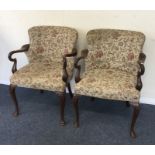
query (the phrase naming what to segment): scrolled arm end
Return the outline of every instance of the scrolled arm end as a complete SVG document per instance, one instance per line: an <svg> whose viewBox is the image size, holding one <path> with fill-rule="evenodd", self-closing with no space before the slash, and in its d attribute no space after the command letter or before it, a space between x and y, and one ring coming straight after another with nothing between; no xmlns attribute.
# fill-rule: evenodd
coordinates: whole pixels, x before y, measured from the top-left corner
<svg viewBox="0 0 155 155"><path fill-rule="evenodd" d="M144 64L146 57L147 56L143 53L140 53L139 58L138 65L139 63L140 70L138 71L137 78L137 82L136 89L140 91L141 90L143 85L141 80L141 76L144 74L145 70Z"/></svg>
<svg viewBox="0 0 155 155"><path fill-rule="evenodd" d="M140 52L139 59L140 63L144 63L146 58L146 55L142 52L141 54Z"/></svg>
<svg viewBox="0 0 155 155"><path fill-rule="evenodd" d="M81 57L78 57L75 62L74 66L77 70L77 72L75 78L75 82L77 83L81 80L80 75L81 69L81 65L79 65L79 61L86 58L88 54L89 50L88 52L88 49L85 49L81 51Z"/></svg>
<svg viewBox="0 0 155 155"><path fill-rule="evenodd" d="M143 53L140 53L139 58L138 65L139 63L140 70L138 72L138 76L140 76L144 74L145 70L144 64L146 57L147 56Z"/></svg>
<svg viewBox="0 0 155 155"><path fill-rule="evenodd" d="M23 45L19 50L17 50L11 51L8 55L8 59L13 62L14 62L12 69L12 73L15 73L17 70L17 59L16 58L12 58L12 55L16 53L19 53L28 51L30 45L28 44Z"/></svg>

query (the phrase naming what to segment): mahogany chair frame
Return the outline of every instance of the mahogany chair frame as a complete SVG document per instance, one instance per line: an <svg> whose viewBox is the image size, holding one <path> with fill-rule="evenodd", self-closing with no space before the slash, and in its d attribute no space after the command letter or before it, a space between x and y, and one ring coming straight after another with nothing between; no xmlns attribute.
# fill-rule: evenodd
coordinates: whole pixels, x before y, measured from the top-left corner
<svg viewBox="0 0 155 155"><path fill-rule="evenodd" d="M71 91L70 84L68 81L68 75L66 67L67 69L67 57L73 57L77 55L77 51L74 47L71 54L66 54L64 55L62 60L63 62L63 72L62 79L66 84L66 85L68 88L70 96L72 97L73 95ZM18 53L27 52L29 50L30 44L27 44L23 45L20 49L12 51L8 54L8 58L12 63L13 61L12 71L13 75L17 70L17 59L12 57L14 54ZM65 90L62 92L56 92L56 95L57 93L60 99L60 125L63 126L65 125L64 113L65 105L65 98L66 92ZM12 97L14 105L15 105L15 112L13 114L14 116L18 116L20 114L19 109L18 101L16 95L16 85L14 85L10 84L9 88L11 97ZM40 89L40 93L42 93L45 91L41 90Z"/></svg>
<svg viewBox="0 0 155 155"><path fill-rule="evenodd" d="M139 103L135 103L127 101L126 100L126 105L128 108L131 104L133 108L133 112L131 122L130 131L130 135L132 138L136 138L135 126L137 118L139 114L140 109L140 105ZM145 71L144 62L146 58L146 56L142 51L139 55L139 59L137 63L139 64L140 69L137 74L137 81L136 88L139 92L141 90L143 85L142 84L141 77L144 73ZM75 127L79 127L79 111L78 107L79 95L77 94L76 93L73 97L73 106L75 113L74 123ZM74 65L77 70L77 73L75 77L75 82L77 83L82 79L80 78L81 66L77 64L80 60L85 59L85 58L88 53L88 49L86 49L82 51L82 53L83 55L76 60L75 65ZM93 99L95 97L92 97L92 101Z"/></svg>

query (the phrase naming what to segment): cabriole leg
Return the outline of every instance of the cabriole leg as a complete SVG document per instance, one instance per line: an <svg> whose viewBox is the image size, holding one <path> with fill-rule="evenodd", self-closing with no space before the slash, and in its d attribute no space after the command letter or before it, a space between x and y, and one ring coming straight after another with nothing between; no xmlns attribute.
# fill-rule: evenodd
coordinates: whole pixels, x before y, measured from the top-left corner
<svg viewBox="0 0 155 155"><path fill-rule="evenodd" d="M140 107L139 103L132 103L134 104L131 103L132 106L133 104L133 109L132 120L130 130L130 135L132 138L136 138L135 125L138 115L139 115Z"/></svg>
<svg viewBox="0 0 155 155"><path fill-rule="evenodd" d="M9 90L10 88L10 94L13 100L13 102L15 106L15 112L13 114L14 116L18 116L19 114L19 109L18 102L16 96L16 91L15 93L16 86L14 85L10 85Z"/></svg>

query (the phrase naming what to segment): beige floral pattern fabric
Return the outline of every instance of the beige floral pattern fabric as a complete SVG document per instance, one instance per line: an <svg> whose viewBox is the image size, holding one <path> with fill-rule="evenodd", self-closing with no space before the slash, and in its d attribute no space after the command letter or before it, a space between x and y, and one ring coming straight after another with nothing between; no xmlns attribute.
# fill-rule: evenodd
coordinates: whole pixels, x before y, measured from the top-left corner
<svg viewBox="0 0 155 155"><path fill-rule="evenodd" d="M94 70L90 70L84 73L84 77L80 82L76 84L76 86L75 90L76 94L84 95L88 96L92 96L105 99L110 99L117 100L128 101L137 102L139 99L140 94L138 90L135 89L136 83L137 82L135 76L127 72L113 69L101 69L103 70L97 69L92 69Z"/></svg>
<svg viewBox="0 0 155 155"><path fill-rule="evenodd" d="M23 67L13 74L10 82L11 84L23 87L39 89L55 91L64 91L65 87L65 83L62 80L63 59L63 55L67 54L72 53L72 50L75 46L77 39L77 32L75 29L67 27L55 26L36 26L29 29L30 45L30 46L29 50L25 53L27 55L29 62L29 64ZM72 76L74 66L73 62L71 58L67 58L67 69L69 77L70 79Z"/></svg>
<svg viewBox="0 0 155 155"><path fill-rule="evenodd" d="M87 37L89 52L88 56L86 60L86 64L88 69L91 68L111 68L118 69L120 70L129 72L135 75L137 75L138 67L137 60L138 62L140 52L142 52L143 45L145 40L145 37L143 33L139 32L123 30L103 29L100 29L96 30L92 30L87 33Z"/></svg>
<svg viewBox="0 0 155 155"><path fill-rule="evenodd" d="M61 92L63 92L65 88L65 84L62 80L62 67L60 64L50 63L51 64L45 63L31 63L23 67L13 74L11 78L11 84L16 85L22 87L40 89Z"/></svg>
<svg viewBox="0 0 155 155"><path fill-rule="evenodd" d="M75 90L76 94L91 96L107 99L120 100L125 101L138 102L140 95L139 91L135 88L137 81L137 73L139 68L138 63L139 55L142 50L145 39L144 33L138 32L125 30L103 29L95 29L97 30L92 30L87 33L87 37L88 47L89 52L85 61L85 73L82 77L82 80L75 86Z"/></svg>

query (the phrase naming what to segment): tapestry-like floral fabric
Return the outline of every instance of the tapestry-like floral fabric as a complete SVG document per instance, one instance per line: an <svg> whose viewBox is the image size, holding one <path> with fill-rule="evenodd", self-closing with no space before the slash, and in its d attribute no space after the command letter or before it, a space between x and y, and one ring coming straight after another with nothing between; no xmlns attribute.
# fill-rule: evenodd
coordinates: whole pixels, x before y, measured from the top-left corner
<svg viewBox="0 0 155 155"><path fill-rule="evenodd" d="M11 80L11 84L16 85L22 87L40 89L54 91L63 92L65 88L65 84L62 80L62 67L60 64L50 63L31 63L21 68L16 72L12 75Z"/></svg>
<svg viewBox="0 0 155 155"><path fill-rule="evenodd" d="M39 89L55 91L64 91L65 87L65 83L62 80L63 58L62 56L66 54L72 53L72 50L75 46L77 39L77 31L74 29L68 27L52 26L37 26L29 29L30 45L29 51L25 53L27 55L29 62L29 64L23 67L13 74L10 81L11 84L23 87ZM67 60L67 70L69 78L67 79L71 79L73 73L74 65L73 58L68 57Z"/></svg>
<svg viewBox="0 0 155 155"><path fill-rule="evenodd" d="M137 60L138 62L140 52L142 52L143 45L145 40L145 37L143 33L139 32L123 30L103 29L99 29L97 30L92 30L87 33L87 37L89 53L87 58L86 61L87 68L95 68L111 68L118 69L120 70L129 72L135 75L137 75L138 67Z"/></svg>
<svg viewBox="0 0 155 155"><path fill-rule="evenodd" d="M75 93L81 95L91 96L105 99L120 100L125 101L138 102L140 94L138 90L135 88L137 80L133 75L127 72L113 69L93 69L85 72L83 78L80 82L76 84L75 89Z"/></svg>

